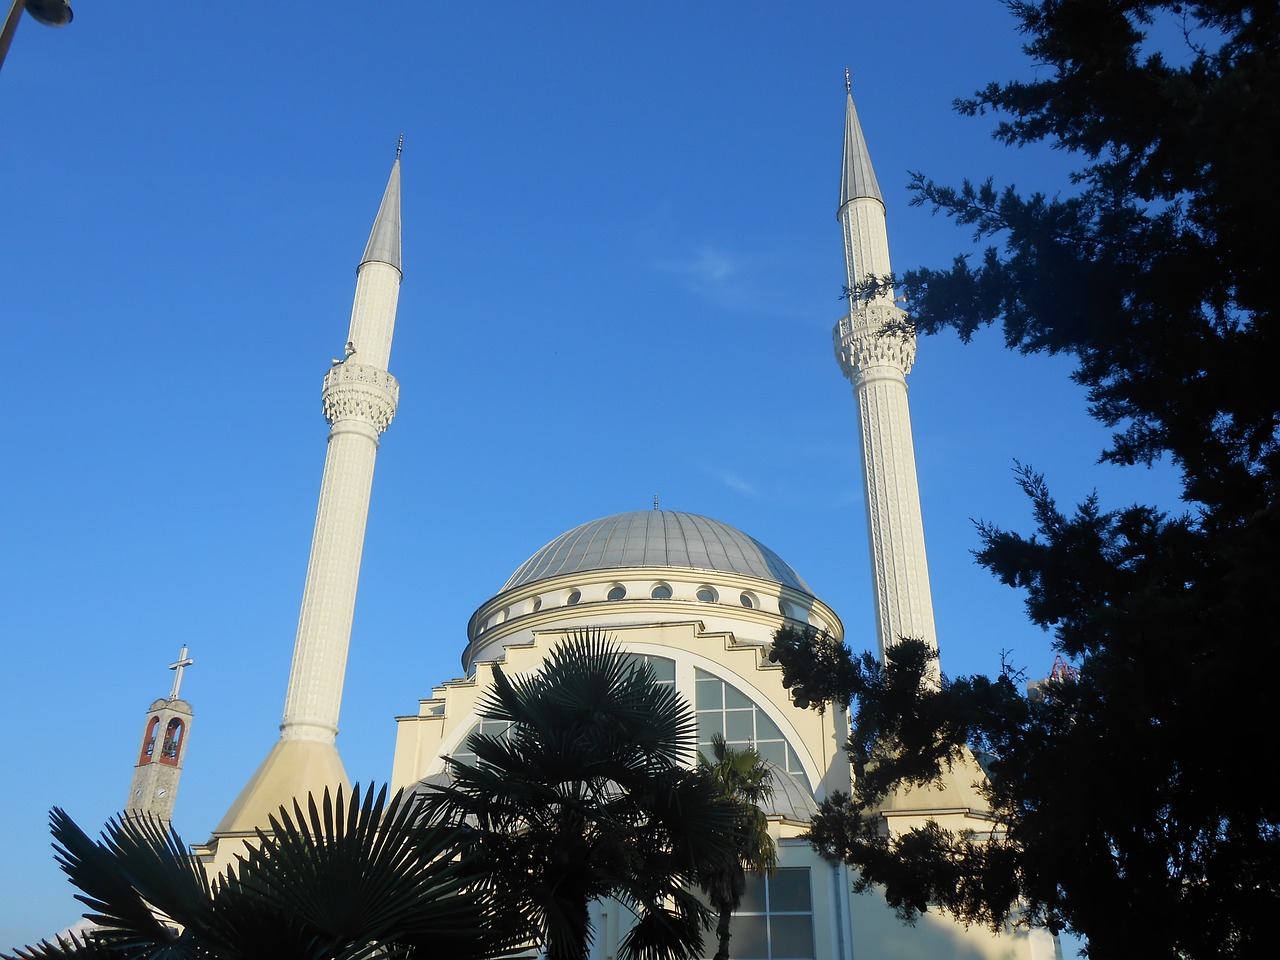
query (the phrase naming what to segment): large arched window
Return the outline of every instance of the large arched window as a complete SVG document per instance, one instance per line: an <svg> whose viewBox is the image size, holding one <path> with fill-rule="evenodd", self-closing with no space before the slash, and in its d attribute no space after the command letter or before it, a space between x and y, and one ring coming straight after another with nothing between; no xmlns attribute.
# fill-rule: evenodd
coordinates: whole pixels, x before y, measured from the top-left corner
<svg viewBox="0 0 1280 960"><path fill-rule="evenodd" d="M807 779L797 754L776 723L749 697L731 684L704 670L697 669L694 701L697 720L699 750L709 751L713 735L720 733L731 747L754 747L764 759L798 778L807 786Z"/></svg>
<svg viewBox="0 0 1280 960"><path fill-rule="evenodd" d="M510 725L507 721L481 719L468 730L466 735L455 750L449 755L455 760L474 766L478 759L475 753L468 748L467 742L473 734L479 733L490 736L499 737L504 736ZM624 659L629 662L646 665L652 670L659 685L675 685L676 662L668 658L635 653L623 653Z"/></svg>
<svg viewBox="0 0 1280 960"><path fill-rule="evenodd" d="M679 692L694 703L697 723L697 749L709 755L713 734L720 733L731 747L754 747L763 758L794 777L808 791L809 781L797 753L777 724L752 699L730 683L707 671L695 668L695 687L692 698L682 686ZM503 736L510 725L505 721L480 719L474 724L450 755L456 760L474 766L478 757L465 745L468 738L476 732L491 736ZM677 687L676 660L660 656L629 652L623 655L628 661L649 666L659 684Z"/></svg>

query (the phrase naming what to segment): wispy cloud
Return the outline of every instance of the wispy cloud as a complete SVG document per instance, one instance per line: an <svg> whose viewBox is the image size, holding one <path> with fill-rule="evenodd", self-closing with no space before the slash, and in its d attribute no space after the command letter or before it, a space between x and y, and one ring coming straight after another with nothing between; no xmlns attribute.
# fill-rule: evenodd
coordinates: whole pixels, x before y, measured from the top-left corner
<svg viewBox="0 0 1280 960"><path fill-rule="evenodd" d="M762 494L758 488L736 473L729 471L720 471L717 478L731 490L746 495L759 498Z"/></svg>
<svg viewBox="0 0 1280 960"><path fill-rule="evenodd" d="M709 245L705 245L680 258L656 262L656 268L681 278L688 289L701 296L723 306L733 306L741 297L740 287L743 272L747 264L743 258Z"/></svg>
<svg viewBox="0 0 1280 960"><path fill-rule="evenodd" d="M787 290L787 278L794 277L796 269L786 253L708 240L700 243L670 242L665 237L647 236L642 239L649 268L672 278L687 292L718 309L736 313L811 320L812 307L798 307L794 293Z"/></svg>

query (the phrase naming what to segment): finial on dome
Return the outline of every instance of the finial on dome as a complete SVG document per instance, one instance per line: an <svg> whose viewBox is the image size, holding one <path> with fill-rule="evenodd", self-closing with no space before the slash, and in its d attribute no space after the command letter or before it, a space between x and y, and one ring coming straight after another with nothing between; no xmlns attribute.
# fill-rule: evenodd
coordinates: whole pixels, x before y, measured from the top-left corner
<svg viewBox="0 0 1280 960"><path fill-rule="evenodd" d="M846 92L851 94L851 74L850 70L847 66L844 72L845 78Z"/></svg>
<svg viewBox="0 0 1280 960"><path fill-rule="evenodd" d="M659 511L659 495L655 492L653 499L653 508L655 511Z"/></svg>
<svg viewBox="0 0 1280 960"><path fill-rule="evenodd" d="M404 136L402 132L398 139L398 144L396 150L396 159L398 160L402 154Z"/></svg>

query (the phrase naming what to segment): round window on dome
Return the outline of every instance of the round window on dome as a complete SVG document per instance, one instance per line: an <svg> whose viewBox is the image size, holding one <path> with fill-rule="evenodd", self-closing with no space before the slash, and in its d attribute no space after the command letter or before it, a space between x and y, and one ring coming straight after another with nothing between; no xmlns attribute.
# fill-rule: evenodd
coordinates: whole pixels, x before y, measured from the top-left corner
<svg viewBox="0 0 1280 960"><path fill-rule="evenodd" d="M530 609L530 611L536 613L541 609L542 603L542 597L536 597L532 602Z"/></svg>
<svg viewBox="0 0 1280 960"><path fill-rule="evenodd" d="M712 603L717 601L718 595L715 589L708 585L704 585L699 587L696 593L697 599L702 602Z"/></svg>
<svg viewBox="0 0 1280 960"><path fill-rule="evenodd" d="M661 600L670 599L673 595L672 587L666 583L659 583L654 585L651 591L651 598Z"/></svg>
<svg viewBox="0 0 1280 960"><path fill-rule="evenodd" d="M607 599L611 601L617 601L625 598L627 592L625 586L620 584L616 584L610 588L607 594Z"/></svg>
<svg viewBox="0 0 1280 960"><path fill-rule="evenodd" d="M784 601L779 601L779 611L782 617L789 619L795 619L794 611L788 603Z"/></svg>
<svg viewBox="0 0 1280 960"><path fill-rule="evenodd" d="M567 605L574 605L580 602L581 598L581 591L575 588L570 591L566 601Z"/></svg>
<svg viewBox="0 0 1280 960"><path fill-rule="evenodd" d="M740 602L743 607L749 609L755 609L758 605L754 597L749 592L743 592L740 596Z"/></svg>

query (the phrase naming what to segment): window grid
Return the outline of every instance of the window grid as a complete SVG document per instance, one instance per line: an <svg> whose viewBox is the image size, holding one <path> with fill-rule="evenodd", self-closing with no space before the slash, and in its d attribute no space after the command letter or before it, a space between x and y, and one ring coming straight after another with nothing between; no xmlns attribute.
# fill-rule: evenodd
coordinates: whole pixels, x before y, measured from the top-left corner
<svg viewBox="0 0 1280 960"><path fill-rule="evenodd" d="M698 733L698 748L705 753L710 750L713 734L720 733L730 747L754 747L761 756L800 780L807 788L807 780L798 756L777 725L754 701L732 685L698 668L695 672L696 682L695 705Z"/></svg>
<svg viewBox="0 0 1280 960"><path fill-rule="evenodd" d="M771 876L763 877L748 875L742 901L731 922L731 953L735 960L813 960L815 953L812 900L808 867L802 868L780 868Z"/></svg>

